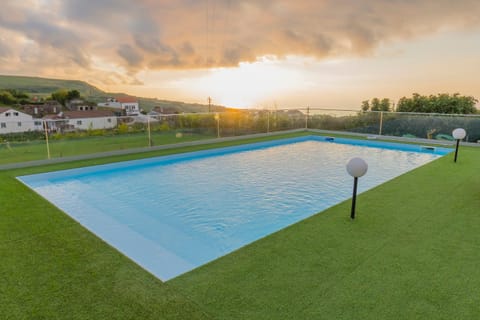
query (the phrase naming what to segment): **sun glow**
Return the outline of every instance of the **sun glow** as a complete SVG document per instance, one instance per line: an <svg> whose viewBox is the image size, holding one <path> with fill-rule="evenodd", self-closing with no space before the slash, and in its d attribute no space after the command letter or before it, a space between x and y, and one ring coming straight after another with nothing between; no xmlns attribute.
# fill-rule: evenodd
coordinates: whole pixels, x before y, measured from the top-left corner
<svg viewBox="0 0 480 320"><path fill-rule="evenodd" d="M250 63L241 63L238 67L232 68L216 68L212 69L206 74L194 79L189 79L187 86L193 91L201 95L212 97L215 104L233 107L259 107L263 103L271 102L275 100L275 96L296 90L302 86L304 81L299 71L293 68L288 64L283 64L277 60L273 59L264 58L256 62Z"/></svg>

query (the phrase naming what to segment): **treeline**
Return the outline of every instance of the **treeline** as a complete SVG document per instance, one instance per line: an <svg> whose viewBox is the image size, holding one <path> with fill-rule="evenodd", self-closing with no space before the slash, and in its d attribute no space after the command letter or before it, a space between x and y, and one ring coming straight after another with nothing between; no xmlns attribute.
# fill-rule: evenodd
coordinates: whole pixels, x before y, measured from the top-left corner
<svg viewBox="0 0 480 320"><path fill-rule="evenodd" d="M452 95L448 94L441 94L426 96L415 93L410 98L402 97L395 107L394 103L387 98L382 99L374 98L370 100L366 100L361 103L361 111L386 111L407 112L430 113L453 114L472 114L479 113L475 106L478 100L471 96L463 96L458 93Z"/></svg>
<svg viewBox="0 0 480 320"><path fill-rule="evenodd" d="M28 95L21 91L14 89L0 89L0 104L7 105L24 104L28 103L29 99L30 99Z"/></svg>
<svg viewBox="0 0 480 320"><path fill-rule="evenodd" d="M64 106L66 105L66 103L72 100L81 98L80 92L79 91L74 89L74 90L61 89L51 94L51 100L54 100L58 102Z"/></svg>
<svg viewBox="0 0 480 320"><path fill-rule="evenodd" d="M14 105L22 105L34 103L43 103L44 99L39 100L41 101L32 100L29 95L19 90L13 89L0 89L0 105L5 105L9 106ZM81 95L79 91L75 89L71 90L64 89L60 89L52 93L46 100L54 100L58 102L64 106L70 101L76 99L82 99Z"/></svg>

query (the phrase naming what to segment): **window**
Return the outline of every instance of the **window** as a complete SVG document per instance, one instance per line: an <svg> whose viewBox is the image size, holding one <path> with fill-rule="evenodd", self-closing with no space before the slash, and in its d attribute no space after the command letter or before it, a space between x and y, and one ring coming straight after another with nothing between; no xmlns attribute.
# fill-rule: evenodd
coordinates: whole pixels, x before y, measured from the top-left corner
<svg viewBox="0 0 480 320"><path fill-rule="evenodd" d="M0 128L6 128L6 123L2 122L1 124L0 122Z"/></svg>
<svg viewBox="0 0 480 320"><path fill-rule="evenodd" d="M77 120L76 124L78 125L82 125L82 121L81 120Z"/></svg>
<svg viewBox="0 0 480 320"><path fill-rule="evenodd" d="M19 113L17 112L12 113L15 115L13 116L19 116Z"/></svg>
<svg viewBox="0 0 480 320"><path fill-rule="evenodd" d="M111 120L113 119L109 118L108 117L107 122L111 123L113 121Z"/></svg>
<svg viewBox="0 0 480 320"><path fill-rule="evenodd" d="M17 122L17 126L20 127L22 126L22 122Z"/></svg>
<svg viewBox="0 0 480 320"><path fill-rule="evenodd" d="M34 124L36 126L41 126L42 124L42 122L40 121L35 121Z"/></svg>
<svg viewBox="0 0 480 320"><path fill-rule="evenodd" d="M10 112L8 112L4 114L6 115L4 116L9 117L11 115Z"/></svg>

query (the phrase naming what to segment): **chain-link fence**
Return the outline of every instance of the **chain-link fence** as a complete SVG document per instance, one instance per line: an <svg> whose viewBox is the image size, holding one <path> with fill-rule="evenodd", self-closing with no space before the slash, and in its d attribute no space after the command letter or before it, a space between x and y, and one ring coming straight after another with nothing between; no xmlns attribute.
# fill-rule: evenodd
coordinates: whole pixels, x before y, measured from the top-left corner
<svg viewBox="0 0 480 320"><path fill-rule="evenodd" d="M338 111L336 115L329 115L323 114L313 115L309 121L309 128L370 134L377 135L438 140L446 140L453 141L452 132L455 128L464 128L467 133L465 141L476 143L480 141L480 115L437 114L427 113L374 112L360 112L345 114L349 111Z"/></svg>
<svg viewBox="0 0 480 320"><path fill-rule="evenodd" d="M459 115L382 112L362 112L347 110L305 108L303 109L257 110L240 110L217 113L165 114L118 117L111 116L52 119L38 119L26 121L0 121L0 164L65 157L137 148L143 148L190 141L301 129L317 129L411 138L423 138L435 140L453 140L452 129L463 127L467 133L466 142L480 142L480 115Z"/></svg>

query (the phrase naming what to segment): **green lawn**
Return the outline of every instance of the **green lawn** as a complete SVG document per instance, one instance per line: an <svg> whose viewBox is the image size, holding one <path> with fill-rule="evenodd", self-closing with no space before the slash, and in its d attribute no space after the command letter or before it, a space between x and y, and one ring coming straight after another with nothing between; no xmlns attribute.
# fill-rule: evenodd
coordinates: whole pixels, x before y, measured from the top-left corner
<svg viewBox="0 0 480 320"><path fill-rule="evenodd" d="M347 201L173 280L163 283L114 250L15 179L15 175L136 158L144 155L134 155L10 171L0 171L0 319L316 319L476 319L480 311L480 148L462 147L456 165L451 154L360 195L357 200L357 220L349 220L350 201ZM175 151L169 150L151 154L167 154Z"/></svg>
<svg viewBox="0 0 480 320"><path fill-rule="evenodd" d="M145 133L104 136L98 136L56 140L50 138L49 145L51 158L58 158L103 152L136 148L144 148L149 146L148 135ZM6 143L0 144L0 164L3 164L47 159L48 155L46 141L40 141L18 142L10 142L7 147ZM210 135L192 134L184 134L180 137L176 137L176 132L159 133L155 132L151 137L153 146L166 144L170 144L211 138L214 137Z"/></svg>

